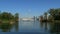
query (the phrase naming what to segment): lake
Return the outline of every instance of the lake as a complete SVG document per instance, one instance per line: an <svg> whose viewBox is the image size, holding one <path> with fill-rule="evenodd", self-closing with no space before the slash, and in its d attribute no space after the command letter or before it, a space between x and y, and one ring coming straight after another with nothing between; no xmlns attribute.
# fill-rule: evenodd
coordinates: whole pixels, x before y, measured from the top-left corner
<svg viewBox="0 0 60 34"><path fill-rule="evenodd" d="M9 31L12 32L22 32L26 33L30 32L31 34L31 32L35 33L38 32L36 33L46 34L50 34L50 23L45 22L43 23L42 23L38 21L22 21L22 20L18 22L17 25L13 26L11 30ZM3 31L1 30L0 30L1 33Z"/></svg>
<svg viewBox="0 0 60 34"><path fill-rule="evenodd" d="M49 34L49 27L50 27L49 23L47 23L47 27L45 23L41 23L38 21L20 21L18 24L18 30L17 28L18 31L17 32L37 32L42 33L46 34L44 33ZM16 29L14 26L11 30L11 32L16 32Z"/></svg>

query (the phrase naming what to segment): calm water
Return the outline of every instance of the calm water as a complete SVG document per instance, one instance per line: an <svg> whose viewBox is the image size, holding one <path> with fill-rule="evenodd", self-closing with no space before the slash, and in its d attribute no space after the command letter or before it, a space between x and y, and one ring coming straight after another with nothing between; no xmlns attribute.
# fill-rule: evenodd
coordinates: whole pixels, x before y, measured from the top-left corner
<svg viewBox="0 0 60 34"><path fill-rule="evenodd" d="M44 23L42 24L38 21L33 22L35 21L27 21L29 22L25 21L21 21L20 23L19 21L19 32L43 32L41 33L45 32L43 33L48 33L49 27L47 25L47 31L46 31L45 27L46 28Z"/></svg>
<svg viewBox="0 0 60 34"><path fill-rule="evenodd" d="M50 31L49 27L50 27L49 23L45 24L46 23L41 23L38 21L22 21L18 22L18 25L17 26L19 27L15 28L15 26L12 28L10 32L38 32L44 34L49 34L49 29Z"/></svg>
<svg viewBox="0 0 60 34"><path fill-rule="evenodd" d="M49 23L45 24L47 23L41 23L38 21L21 21L17 23L19 24L18 25L13 27L10 31L11 32L38 32L44 34L49 34L50 32L49 33L50 28L49 30L50 24ZM1 31L1 30L0 29L0 31Z"/></svg>

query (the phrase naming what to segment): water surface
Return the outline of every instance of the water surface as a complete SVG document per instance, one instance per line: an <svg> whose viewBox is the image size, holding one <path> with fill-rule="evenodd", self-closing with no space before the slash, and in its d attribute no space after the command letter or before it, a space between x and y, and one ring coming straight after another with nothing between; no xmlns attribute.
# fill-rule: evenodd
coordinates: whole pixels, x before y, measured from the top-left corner
<svg viewBox="0 0 60 34"><path fill-rule="evenodd" d="M30 32L34 32L34 33L38 32L44 34L49 34L50 26L50 24L49 23L45 24L47 23L42 23L38 21L22 21L22 20L16 23L19 23L13 27L12 28L10 31L11 32L26 32L26 33Z"/></svg>

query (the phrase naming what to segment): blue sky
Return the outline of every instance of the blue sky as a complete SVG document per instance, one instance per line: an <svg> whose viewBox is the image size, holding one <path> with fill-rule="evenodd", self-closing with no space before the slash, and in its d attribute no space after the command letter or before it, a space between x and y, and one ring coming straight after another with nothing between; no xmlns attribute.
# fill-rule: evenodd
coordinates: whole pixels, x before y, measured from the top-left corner
<svg viewBox="0 0 60 34"><path fill-rule="evenodd" d="M7 12L11 12L13 14L17 13L15 12L19 13L19 16L22 17L28 17L39 16L43 14L45 13L43 12L47 12L50 8L60 8L60 0L0 0L0 8L1 12L6 11Z"/></svg>

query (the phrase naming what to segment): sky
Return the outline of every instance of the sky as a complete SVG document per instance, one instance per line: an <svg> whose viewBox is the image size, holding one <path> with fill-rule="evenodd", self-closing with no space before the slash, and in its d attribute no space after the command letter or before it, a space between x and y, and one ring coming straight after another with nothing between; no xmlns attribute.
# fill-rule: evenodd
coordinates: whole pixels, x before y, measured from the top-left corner
<svg viewBox="0 0 60 34"><path fill-rule="evenodd" d="M7 12L11 12L12 14L19 13L19 17L24 18L24 17L28 17L39 16L44 14L44 12L46 12L51 8L60 8L60 0L0 0L0 11L2 12L6 11Z"/></svg>

